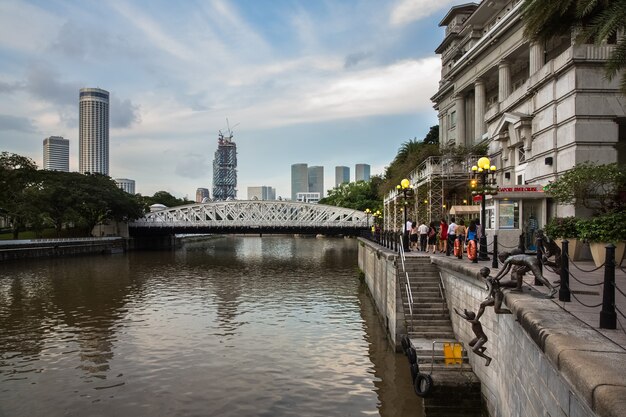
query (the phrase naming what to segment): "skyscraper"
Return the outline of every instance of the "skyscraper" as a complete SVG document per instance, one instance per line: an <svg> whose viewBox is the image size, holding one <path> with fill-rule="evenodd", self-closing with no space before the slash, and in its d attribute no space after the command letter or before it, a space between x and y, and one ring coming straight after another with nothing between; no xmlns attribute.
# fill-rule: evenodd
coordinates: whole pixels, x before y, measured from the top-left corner
<svg viewBox="0 0 626 417"><path fill-rule="evenodd" d="M319 193L321 199L324 197L324 166L312 166L308 168L308 192Z"/></svg>
<svg viewBox="0 0 626 417"><path fill-rule="evenodd" d="M349 183L350 181L350 168L345 166L336 166L335 169L335 187L339 186L344 183Z"/></svg>
<svg viewBox="0 0 626 417"><path fill-rule="evenodd" d="M201 203L206 201L210 199L210 194L208 189L206 188L197 188L196 193L195 201L198 203Z"/></svg>
<svg viewBox="0 0 626 417"><path fill-rule="evenodd" d="M366 164L356 164L355 169L355 181L369 181L370 179L370 165Z"/></svg>
<svg viewBox="0 0 626 417"><path fill-rule="evenodd" d="M116 178L114 180L119 188L132 195L136 194L135 193L135 181L131 179L123 178Z"/></svg>
<svg viewBox="0 0 626 417"><path fill-rule="evenodd" d="M296 202L297 198L297 193L308 192L308 167L306 163L300 163L291 165L291 200Z"/></svg>
<svg viewBox="0 0 626 417"><path fill-rule="evenodd" d="M236 144L233 140L232 132L230 130L227 137L220 131L218 139L218 147L214 155L213 168L213 200L220 201L232 199L236 199L237 175L237 151Z"/></svg>
<svg viewBox="0 0 626 417"><path fill-rule="evenodd" d="M49 170L69 172L69 140L59 136L51 136L43 140L43 169Z"/></svg>
<svg viewBox="0 0 626 417"><path fill-rule="evenodd" d="M248 187L247 194L248 192L247 200L255 200L270 201L276 199L276 192L275 188L268 186L254 186Z"/></svg>
<svg viewBox="0 0 626 417"><path fill-rule="evenodd" d="M97 88L80 88L79 105L79 172L83 174L88 172L93 173L109 174L109 92L105 90Z"/></svg>

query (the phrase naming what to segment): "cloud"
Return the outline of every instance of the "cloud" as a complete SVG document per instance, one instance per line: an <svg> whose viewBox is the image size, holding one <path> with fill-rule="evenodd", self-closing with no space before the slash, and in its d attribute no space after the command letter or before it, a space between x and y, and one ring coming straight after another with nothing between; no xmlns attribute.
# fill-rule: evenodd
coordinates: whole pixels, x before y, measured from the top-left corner
<svg viewBox="0 0 626 417"><path fill-rule="evenodd" d="M364 52L356 52L358 53L353 53L346 56L344 66L344 68L348 69L357 65L364 60L370 57L372 53Z"/></svg>
<svg viewBox="0 0 626 417"><path fill-rule="evenodd" d="M18 82L10 83L0 81L0 92L3 93L11 93L19 90L24 88L23 84Z"/></svg>
<svg viewBox="0 0 626 417"><path fill-rule="evenodd" d="M26 118L0 114L0 131L15 131L22 132L31 133L38 132L31 119Z"/></svg>
<svg viewBox="0 0 626 417"><path fill-rule="evenodd" d="M110 114L110 123L112 128L127 128L132 126L141 122L141 119L139 111L139 106L135 105L128 99L123 100L111 95L110 98L109 110Z"/></svg>
<svg viewBox="0 0 626 417"><path fill-rule="evenodd" d="M451 0L401 0L392 10L390 14L390 23L394 26L402 26L422 19L431 15L440 10L445 8L455 2Z"/></svg>
<svg viewBox="0 0 626 417"><path fill-rule="evenodd" d="M207 155L197 154L186 154L180 158L176 165L175 173L183 177L194 179L207 178L207 173L210 169L211 164L208 159Z"/></svg>
<svg viewBox="0 0 626 417"><path fill-rule="evenodd" d="M78 100L78 93L81 86L77 83L63 82L58 80L59 74L49 66L41 63L39 63L32 66L26 77L26 90L33 96L59 106L77 106Z"/></svg>

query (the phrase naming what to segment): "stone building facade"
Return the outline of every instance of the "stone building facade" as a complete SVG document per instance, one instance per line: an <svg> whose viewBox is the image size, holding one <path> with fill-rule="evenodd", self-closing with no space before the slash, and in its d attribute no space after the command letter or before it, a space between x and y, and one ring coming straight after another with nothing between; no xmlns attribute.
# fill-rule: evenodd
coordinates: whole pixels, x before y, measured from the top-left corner
<svg viewBox="0 0 626 417"><path fill-rule="evenodd" d="M600 163L625 162L626 126L626 99L619 91L619 76L611 81L606 79L603 65L614 47L609 40L600 45L575 45L571 34L546 43L529 42L523 35L524 26L521 16L522 0L485 0L478 4L470 3L452 7L440 23L445 28L445 37L436 50L443 60L438 92L431 98L438 113L441 146L454 145L469 147L486 142L491 163L498 168L496 179L501 191L487 202L487 232L497 231L504 243L515 242L521 231L528 232L529 242L534 231L555 216L580 215L573 206L557 206L543 193L543 187L567 170L582 162L589 161Z"/></svg>

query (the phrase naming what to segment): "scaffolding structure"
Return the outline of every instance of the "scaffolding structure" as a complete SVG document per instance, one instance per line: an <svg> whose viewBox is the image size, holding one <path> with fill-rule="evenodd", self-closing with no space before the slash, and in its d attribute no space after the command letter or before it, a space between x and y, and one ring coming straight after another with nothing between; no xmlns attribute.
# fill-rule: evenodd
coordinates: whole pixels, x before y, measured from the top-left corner
<svg viewBox="0 0 626 417"><path fill-rule="evenodd" d="M407 208L407 217L427 224L431 222L438 223L441 218L447 217L448 209L446 202L453 193L465 193L470 179L471 167L476 164L479 156L473 155L462 157L446 155L444 156L433 156L426 159L413 170L408 177L415 191L414 200ZM392 230L402 230L402 199L400 193L396 190L391 190L384 201L385 228Z"/></svg>
<svg viewBox="0 0 626 417"><path fill-rule="evenodd" d="M220 130L218 138L218 147L214 155L213 168L213 200L218 201L232 200L236 199L237 188L237 151L236 144L233 140L233 135L229 128L228 136L225 136Z"/></svg>

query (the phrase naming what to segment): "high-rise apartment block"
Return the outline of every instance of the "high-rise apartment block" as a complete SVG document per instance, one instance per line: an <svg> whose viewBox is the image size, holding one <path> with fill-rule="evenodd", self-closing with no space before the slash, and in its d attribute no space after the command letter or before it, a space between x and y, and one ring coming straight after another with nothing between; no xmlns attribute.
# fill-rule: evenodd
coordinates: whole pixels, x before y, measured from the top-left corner
<svg viewBox="0 0 626 417"><path fill-rule="evenodd" d="M114 180L119 188L132 195L136 194L135 193L135 181L131 179L123 178L116 178Z"/></svg>
<svg viewBox="0 0 626 417"><path fill-rule="evenodd" d="M346 166L336 166L335 169L335 185L336 187L342 185L340 184L349 183L350 181L350 168Z"/></svg>
<svg viewBox="0 0 626 417"><path fill-rule="evenodd" d="M59 136L51 136L43 140L43 169L58 171L69 172L69 140Z"/></svg>
<svg viewBox="0 0 626 417"><path fill-rule="evenodd" d="M109 92L105 90L97 88L80 88L79 105L79 172L83 174L88 173L97 173L109 175Z"/></svg>
<svg viewBox="0 0 626 417"><path fill-rule="evenodd" d="M206 188L197 188L196 193L195 201L198 203L202 203L207 202L210 198L210 194L208 189Z"/></svg>
<svg viewBox="0 0 626 417"><path fill-rule="evenodd" d="M370 165L368 164L356 164L355 167L355 181L369 181L370 179Z"/></svg>
<svg viewBox="0 0 626 417"><path fill-rule="evenodd" d="M255 186L251 187L248 187L247 191L248 197L247 195L248 200L258 200L267 201L276 200L276 192L275 188L268 186Z"/></svg>
<svg viewBox="0 0 626 417"><path fill-rule="evenodd" d="M304 163L300 163L291 165L291 200L296 202L297 198L297 193L308 192L308 165Z"/></svg>
<svg viewBox="0 0 626 417"><path fill-rule="evenodd" d="M237 151L236 144L233 140L232 132L229 131L228 137L221 132L219 133L218 142L218 147L214 155L213 170L213 196L214 200L219 201L236 199L237 189Z"/></svg>
<svg viewBox="0 0 626 417"><path fill-rule="evenodd" d="M319 193L321 199L324 195L324 166L312 166L308 168L308 192Z"/></svg>

